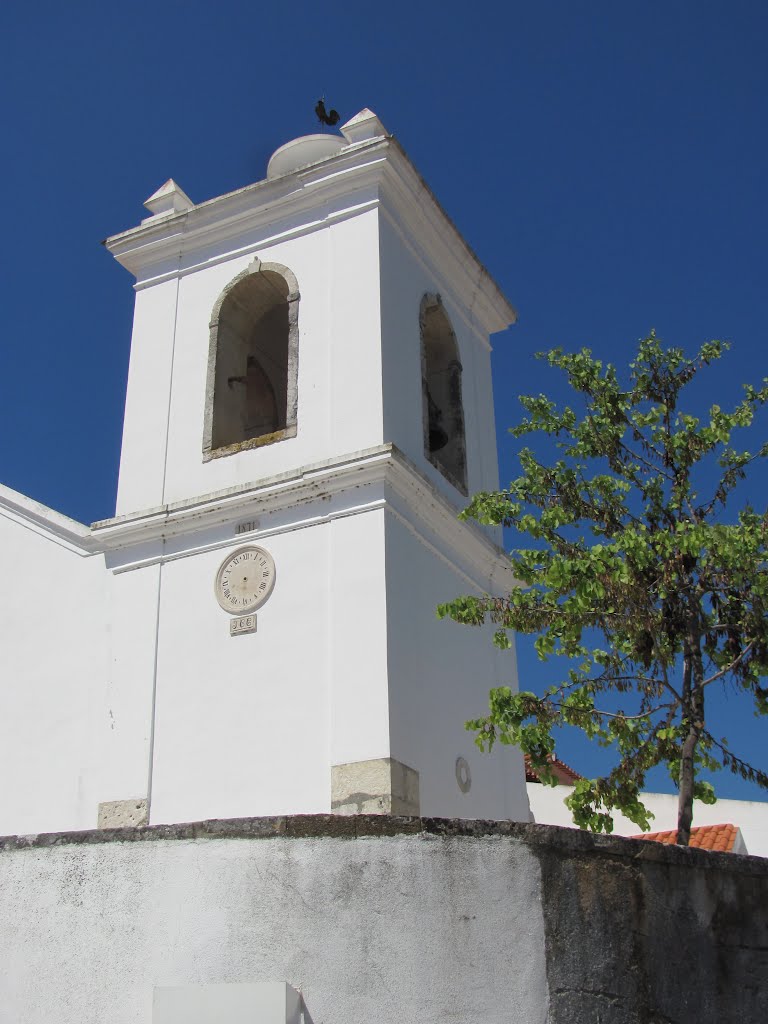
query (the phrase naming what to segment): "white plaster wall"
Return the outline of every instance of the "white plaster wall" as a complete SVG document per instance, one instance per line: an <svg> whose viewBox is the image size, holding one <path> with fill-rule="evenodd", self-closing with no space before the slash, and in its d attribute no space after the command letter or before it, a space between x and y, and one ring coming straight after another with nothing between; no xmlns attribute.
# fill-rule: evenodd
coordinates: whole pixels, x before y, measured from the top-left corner
<svg viewBox="0 0 768 1024"><path fill-rule="evenodd" d="M270 242L265 231L228 242L226 250L239 254L221 261L226 252L191 250L184 255L181 278L142 288L137 294L117 511L121 514L256 480L328 458L332 454L357 451L382 442L380 335L378 296L378 224L375 210L277 242ZM297 437L202 463L202 439L211 311L222 290L257 256L263 261L280 263L291 269L298 281L301 298L299 308L298 426ZM301 211L294 216L294 229L309 217Z"/></svg>
<svg viewBox="0 0 768 1024"><path fill-rule="evenodd" d="M304 509L306 519L279 533L255 540L274 556L277 580L271 598L257 611L258 632L233 638L229 634L230 617L217 606L212 585L219 564L245 541L237 537L224 546L164 561L161 572L154 753L150 819L154 824L217 817L323 812L330 811L330 767L334 762L388 756L383 540L382 511L371 511L312 526L312 510Z"/></svg>
<svg viewBox="0 0 768 1024"><path fill-rule="evenodd" d="M0 1023L7 1024L151 1024L153 986L286 980L300 991L313 1024L385 1023L442 1024L448 1019L468 1024L543 1024L548 1019L544 929L539 861L523 843L500 839L404 837L358 839L215 839L83 845L1 852L3 884L0 888Z"/></svg>
<svg viewBox="0 0 768 1024"><path fill-rule="evenodd" d="M363 514L335 520L329 527L327 571L328 579L326 617L328 637L328 673L330 698L328 713L330 765L390 757L389 719L390 715L387 602L385 558L385 512L379 508Z"/></svg>
<svg viewBox="0 0 768 1024"><path fill-rule="evenodd" d="M150 756L160 568L155 564L116 574L109 572L110 613L110 667L99 708L99 763L95 784L99 802L146 799L150 769ZM96 808L87 827L96 825Z"/></svg>
<svg viewBox="0 0 768 1024"><path fill-rule="evenodd" d="M418 257L382 213L380 230L382 335L384 407L384 439L397 445L408 457L451 501L463 508L467 501L425 457L422 412L421 349L419 314L422 297L427 293L440 293L458 342L462 367L462 394L464 409L469 494L498 487L498 472L489 350L486 346L487 336L478 337L479 325L472 328L468 322L469 311L461 310L446 286L438 267L424 256Z"/></svg>
<svg viewBox="0 0 768 1024"><path fill-rule="evenodd" d="M387 440L383 434L379 243L379 219L377 210L370 211L335 224L328 230L328 281L325 316L329 325L324 333L317 332L316 346L325 345L329 368L329 389L318 393L317 382L309 378L310 397L325 414L330 438L330 449L321 454L321 458L362 450ZM313 429L308 420L307 430Z"/></svg>
<svg viewBox="0 0 768 1024"><path fill-rule="evenodd" d="M386 524L388 656L390 684L390 728L392 756L418 770L422 816L530 820L521 754L516 750L501 747L490 757L479 752L463 723L485 713L490 688L503 684L518 688L514 654L500 654L491 643L492 629L463 627L447 620L437 621L436 605L459 595L480 590L463 573L436 554L394 515L388 514ZM462 793L456 779L455 762L460 755L469 762L473 780L469 793Z"/></svg>
<svg viewBox="0 0 768 1024"><path fill-rule="evenodd" d="M136 293L125 407L116 509L118 514L161 504L165 475L168 420L179 281L173 278Z"/></svg>
<svg viewBox="0 0 768 1024"><path fill-rule="evenodd" d="M768 858L768 802L760 802L720 799L713 805L706 805L696 801L694 805L693 825L732 824L740 828L748 854ZM572 790L567 786L552 787L529 782L527 786L532 812L537 823L574 827L570 812L563 802ZM677 827L677 796L672 794L644 793L640 796L643 803L655 816L651 824L651 831L667 831ZM614 834L621 836L637 836L641 831L638 826L619 813L614 818Z"/></svg>
<svg viewBox="0 0 768 1024"><path fill-rule="evenodd" d="M44 532L0 515L0 576L4 582L0 599L0 776L3 780L0 801L0 834L96 827L96 820L99 707L108 672L108 633L107 578L102 557L79 554Z"/></svg>

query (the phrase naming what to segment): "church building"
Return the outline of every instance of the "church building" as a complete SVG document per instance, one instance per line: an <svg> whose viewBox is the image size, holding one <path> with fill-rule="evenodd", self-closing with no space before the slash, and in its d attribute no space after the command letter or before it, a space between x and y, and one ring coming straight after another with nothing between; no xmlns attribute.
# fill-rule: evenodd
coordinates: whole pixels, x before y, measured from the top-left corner
<svg viewBox="0 0 768 1024"><path fill-rule="evenodd" d="M4 581L0 694L0 1024L470 1024L766 1020L768 862L531 824L521 752L505 747L479 754L463 722L483 712L491 686L516 685L514 652L498 652L485 628L471 629L435 617L437 604L463 594L505 595L515 584L497 532L457 518L469 495L498 487L489 336L511 325L516 315L395 140L371 111L363 110L334 133L297 138L274 152L262 181L196 205L172 179L150 197L142 223L107 240L106 247L135 280L135 304L116 515L85 527L7 488L0 488L0 555Z"/></svg>
<svg viewBox="0 0 768 1024"><path fill-rule="evenodd" d="M3 612L2 772L15 780L0 800L0 835L167 824L212 819L331 813L529 820L524 771L520 752L505 748L491 758L478 753L463 722L483 711L489 687L515 683L514 654L497 652L484 629L470 630L436 618L435 605L463 593L505 594L514 583L497 532L456 518L471 493L498 487L489 336L514 322L514 311L379 118L366 108L336 132L294 139L273 153L264 180L196 205L172 179L145 202L148 214L138 226L107 239L106 248L135 279L135 306L116 512L111 519L83 526L7 488L0 488L0 548L7 587Z"/></svg>

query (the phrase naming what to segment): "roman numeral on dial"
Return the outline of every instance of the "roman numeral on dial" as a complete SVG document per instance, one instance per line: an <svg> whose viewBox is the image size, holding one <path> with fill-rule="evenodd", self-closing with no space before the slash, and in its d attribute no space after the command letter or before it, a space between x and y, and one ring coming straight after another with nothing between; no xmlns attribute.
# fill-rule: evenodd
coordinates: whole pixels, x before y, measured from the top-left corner
<svg viewBox="0 0 768 1024"><path fill-rule="evenodd" d="M250 613L266 601L270 595L275 582L275 572L274 561L266 550L254 546L239 549L230 555L220 566L215 579L215 595L220 606L232 614Z"/></svg>

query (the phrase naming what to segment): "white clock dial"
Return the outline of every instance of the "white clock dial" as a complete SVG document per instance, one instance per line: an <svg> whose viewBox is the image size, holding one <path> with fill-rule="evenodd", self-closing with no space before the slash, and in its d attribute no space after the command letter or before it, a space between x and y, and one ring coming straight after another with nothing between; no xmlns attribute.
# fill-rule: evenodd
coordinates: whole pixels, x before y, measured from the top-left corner
<svg viewBox="0 0 768 1024"><path fill-rule="evenodd" d="M226 611L234 615L241 615L253 611L266 601L272 591L275 580L275 566L272 557L263 548L248 546L239 549L226 559L219 568L215 581L215 592L218 603Z"/></svg>

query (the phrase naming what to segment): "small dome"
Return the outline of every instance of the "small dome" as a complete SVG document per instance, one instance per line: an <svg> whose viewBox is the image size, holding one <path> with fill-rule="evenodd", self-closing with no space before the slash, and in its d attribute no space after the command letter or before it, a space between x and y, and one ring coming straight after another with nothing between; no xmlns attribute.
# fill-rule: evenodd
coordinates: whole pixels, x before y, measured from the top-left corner
<svg viewBox="0 0 768 1024"><path fill-rule="evenodd" d="M267 171L267 178L271 179L293 171L299 168L322 160L335 154L342 148L348 145L347 140L341 136L329 134L314 134L296 138L278 148L272 155L269 161Z"/></svg>

